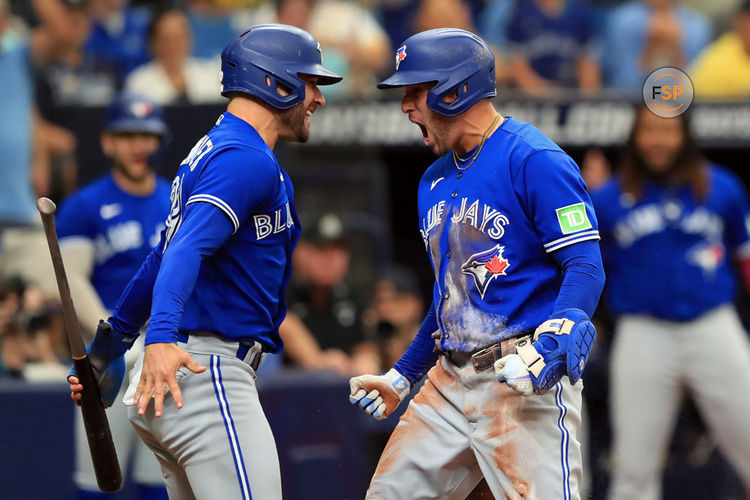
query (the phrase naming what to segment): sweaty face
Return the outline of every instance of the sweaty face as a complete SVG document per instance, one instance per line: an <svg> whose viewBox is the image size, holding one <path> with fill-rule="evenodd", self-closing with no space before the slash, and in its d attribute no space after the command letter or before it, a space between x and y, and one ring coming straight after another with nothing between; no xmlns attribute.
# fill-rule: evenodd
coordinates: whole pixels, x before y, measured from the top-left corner
<svg viewBox="0 0 750 500"><path fill-rule="evenodd" d="M305 97L304 101L286 110L280 110L278 115L280 124L280 137L285 140L300 142L304 143L308 141L310 136L310 118L317 108L324 106L326 102L317 86L318 78L313 76L299 75L305 82Z"/></svg>
<svg viewBox="0 0 750 500"><path fill-rule="evenodd" d="M422 133L425 145L431 148L434 154L441 156L451 150L454 142L447 119L429 108L427 104L427 95L433 83L423 83L404 87L404 94L401 107L402 111L409 116L409 120L418 125Z"/></svg>
<svg viewBox="0 0 750 500"><path fill-rule="evenodd" d="M105 134L102 139L102 143L105 154L111 158L117 171L130 180L136 182L146 179L152 174L149 164L149 157L156 152L161 141L157 135L132 132L134 133L115 133Z"/></svg>
<svg viewBox="0 0 750 500"><path fill-rule="evenodd" d="M638 127L635 134L635 142L638 152L643 159L649 171L656 175L665 174L669 172L682 148L684 140L680 118L661 118L646 110L642 110L638 119Z"/></svg>

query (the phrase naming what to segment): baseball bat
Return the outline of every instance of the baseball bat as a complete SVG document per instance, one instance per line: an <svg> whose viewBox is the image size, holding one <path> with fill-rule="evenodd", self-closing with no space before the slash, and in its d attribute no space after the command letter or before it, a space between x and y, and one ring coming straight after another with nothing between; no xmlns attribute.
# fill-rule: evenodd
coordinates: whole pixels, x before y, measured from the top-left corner
<svg viewBox="0 0 750 500"><path fill-rule="evenodd" d="M54 218L56 206L50 199L43 197L37 200L37 208L41 215L60 295L65 325L77 377L84 388L80 402L85 429L98 486L102 492L114 492L121 487L122 477L116 452L104 407L102 403L99 388L94 376L81 334L64 267L57 237Z"/></svg>

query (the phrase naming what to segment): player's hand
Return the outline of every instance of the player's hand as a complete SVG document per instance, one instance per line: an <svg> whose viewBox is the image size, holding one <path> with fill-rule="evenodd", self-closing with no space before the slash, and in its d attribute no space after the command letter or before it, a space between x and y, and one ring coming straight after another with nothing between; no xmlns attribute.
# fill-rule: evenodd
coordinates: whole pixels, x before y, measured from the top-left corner
<svg viewBox="0 0 750 500"><path fill-rule="evenodd" d="M396 370L392 368L385 374L381 376L369 375L358 376L350 379L350 394L349 399L351 404L358 404L367 413L379 420L387 418L399 405L410 392L411 386L408 380Z"/></svg>
<svg viewBox="0 0 750 500"><path fill-rule="evenodd" d="M499 382L504 382L519 393L526 395L531 394L528 385L530 380L534 393L542 394L551 389L563 376L567 375L571 384L575 384L581 377L596 336L596 330L584 311L570 308L553 314L551 318L538 327L534 335L535 343L524 338L516 343L517 354L506 356L495 362L495 371Z"/></svg>
<svg viewBox="0 0 750 500"><path fill-rule="evenodd" d="M111 406L120 390L125 376L126 368L124 354L132 345L135 338L122 335L114 332L112 326L107 321L100 321L94 338L87 349L87 353L95 379L99 389L101 400L105 407ZM68 380L74 377L77 381L75 385L82 387L76 376L75 365L70 371ZM80 402L80 397L76 399L71 388L71 395L76 402Z"/></svg>
<svg viewBox="0 0 750 500"><path fill-rule="evenodd" d="M104 369L92 361L91 365L93 373L98 385L101 401L105 408L112 406L121 388L125 376L126 366L124 356L120 356L109 363ZM71 397L80 407L80 400L83 389L73 367L70 371L68 378L71 388Z"/></svg>
<svg viewBox="0 0 750 500"><path fill-rule="evenodd" d="M495 362L494 366L498 381L506 383L509 387L522 395L527 396L534 393L534 389L529 370L518 354L511 354L501 358Z"/></svg>
<svg viewBox="0 0 750 500"><path fill-rule="evenodd" d="M138 415L144 415L151 398L154 397L154 413L157 418L163 414L163 404L166 387L172 393L172 397L177 408L182 408L183 404L180 388L176 379L176 373L181 367L185 367L195 373L203 373L207 368L200 365L191 358L190 354L181 349L175 343L153 343L146 346L140 380L134 396L134 404L138 405Z"/></svg>
<svg viewBox="0 0 750 500"><path fill-rule="evenodd" d="M81 405L80 401L82 396L83 387L80 383L79 379L74 375L68 375L68 381L70 385L71 394L71 398L75 401L76 405L80 407Z"/></svg>

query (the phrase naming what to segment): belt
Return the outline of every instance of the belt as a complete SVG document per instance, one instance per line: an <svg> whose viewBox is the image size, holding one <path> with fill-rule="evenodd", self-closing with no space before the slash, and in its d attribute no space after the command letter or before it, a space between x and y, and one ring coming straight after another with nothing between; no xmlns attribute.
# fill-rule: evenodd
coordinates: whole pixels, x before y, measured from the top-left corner
<svg viewBox="0 0 750 500"><path fill-rule="evenodd" d="M524 332L516 336L508 338L477 351L441 351L445 358L453 364L460 367L470 361L473 365L474 371L478 373L493 368L495 361L507 355L516 353L516 345L529 338L528 332Z"/></svg>
<svg viewBox="0 0 750 500"><path fill-rule="evenodd" d="M221 356L233 356L249 365L255 372L260 365L263 356L262 345L259 341L236 341L223 338L213 332L201 331L180 331L177 336L177 341L186 345L188 349L199 353L214 354Z"/></svg>

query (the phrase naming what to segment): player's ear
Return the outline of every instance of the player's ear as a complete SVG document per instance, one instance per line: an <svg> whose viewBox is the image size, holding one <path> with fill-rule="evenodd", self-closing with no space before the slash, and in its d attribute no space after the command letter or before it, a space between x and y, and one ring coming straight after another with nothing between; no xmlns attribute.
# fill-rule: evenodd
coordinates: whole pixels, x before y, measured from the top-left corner
<svg viewBox="0 0 750 500"><path fill-rule="evenodd" d="M109 133L103 133L100 137L101 148L105 156L109 157L113 154L113 150L112 137Z"/></svg>

